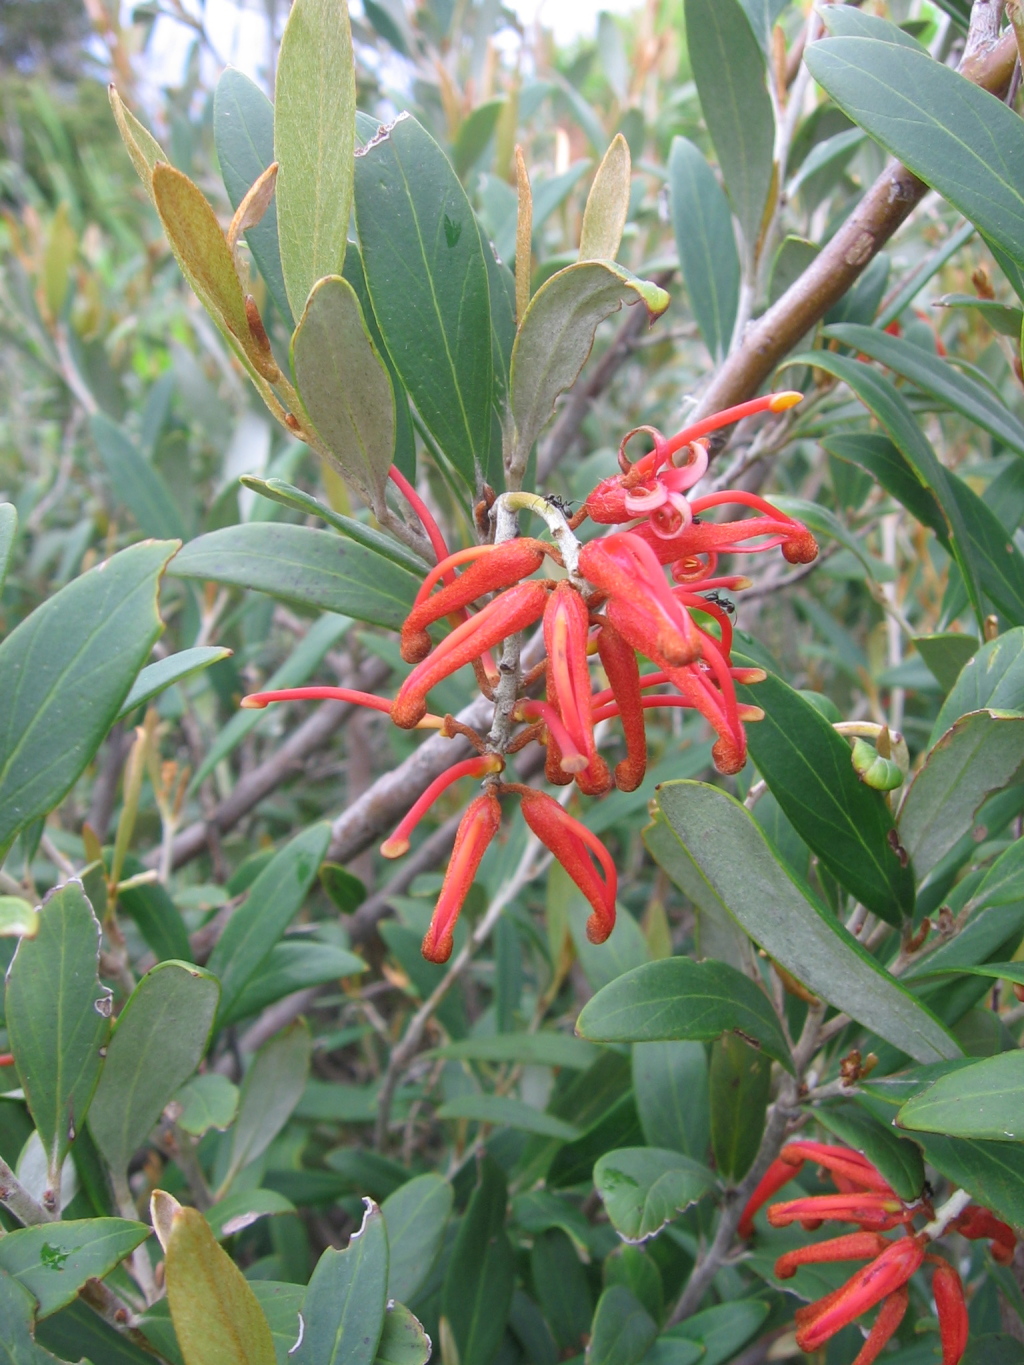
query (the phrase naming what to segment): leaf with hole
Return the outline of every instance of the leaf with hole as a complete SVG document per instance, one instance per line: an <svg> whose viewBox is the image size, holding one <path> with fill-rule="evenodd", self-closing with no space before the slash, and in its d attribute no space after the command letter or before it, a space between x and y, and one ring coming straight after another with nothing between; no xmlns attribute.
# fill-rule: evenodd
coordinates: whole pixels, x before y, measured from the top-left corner
<svg viewBox="0 0 1024 1365"><path fill-rule="evenodd" d="M361 1227L353 1234L347 1247L342 1252L330 1247L323 1252L312 1275L303 1300L302 1314L305 1328L301 1343L291 1356L296 1365L372 1365L383 1332L387 1301L389 1257L388 1236L381 1211L371 1200L366 1200L366 1210Z"/></svg>
<svg viewBox="0 0 1024 1365"><path fill-rule="evenodd" d="M38 1305L37 1316L43 1319L73 1301L88 1279L101 1280L108 1274L151 1234L151 1229L146 1224L122 1218L96 1218L80 1220L69 1220L19 1229L0 1239L0 1269L15 1279L33 1295Z"/></svg>

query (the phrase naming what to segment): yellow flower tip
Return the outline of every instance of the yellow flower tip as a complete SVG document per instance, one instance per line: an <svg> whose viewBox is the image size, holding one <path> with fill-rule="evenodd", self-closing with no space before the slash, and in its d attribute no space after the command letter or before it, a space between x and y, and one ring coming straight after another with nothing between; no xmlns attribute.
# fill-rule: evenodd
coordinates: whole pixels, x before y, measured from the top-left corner
<svg viewBox="0 0 1024 1365"><path fill-rule="evenodd" d="M265 709L267 703L257 695L252 694L246 696L241 699L240 706L243 709Z"/></svg>
<svg viewBox="0 0 1024 1365"><path fill-rule="evenodd" d="M505 765L504 759L499 754L493 753L485 756L481 764L480 777L501 773L504 769Z"/></svg>
<svg viewBox="0 0 1024 1365"><path fill-rule="evenodd" d="M588 765L588 760L586 756L581 754L563 756L560 761L561 770L566 773L575 774L584 771Z"/></svg>
<svg viewBox="0 0 1024 1365"><path fill-rule="evenodd" d="M445 721L443 717L438 716L428 713L413 728L418 730L423 729L443 730L445 725Z"/></svg>
<svg viewBox="0 0 1024 1365"><path fill-rule="evenodd" d="M769 412L780 412L788 409L803 401L804 394L794 391L783 391L773 395L769 404Z"/></svg>
<svg viewBox="0 0 1024 1365"><path fill-rule="evenodd" d="M764 719L765 713L763 709L757 706L752 705L740 704L737 709L741 720L748 723L760 721Z"/></svg>
<svg viewBox="0 0 1024 1365"><path fill-rule="evenodd" d="M746 590L753 586L753 580L746 576L736 576L733 581L733 590L738 591Z"/></svg>
<svg viewBox="0 0 1024 1365"><path fill-rule="evenodd" d="M380 852L382 856L388 859L396 859L403 856L408 852L410 844L408 839L397 839L392 837L384 841L380 847Z"/></svg>

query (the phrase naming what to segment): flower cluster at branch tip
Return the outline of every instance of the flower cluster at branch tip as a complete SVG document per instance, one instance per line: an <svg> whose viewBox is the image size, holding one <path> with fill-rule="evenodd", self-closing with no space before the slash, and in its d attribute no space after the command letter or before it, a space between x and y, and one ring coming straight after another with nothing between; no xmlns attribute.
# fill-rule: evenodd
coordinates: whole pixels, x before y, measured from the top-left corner
<svg viewBox="0 0 1024 1365"><path fill-rule="evenodd" d="M390 476L421 521L436 556L401 630L401 655L413 668L391 700L345 688L315 687L252 694L241 705L258 708L275 701L331 698L384 711L400 729L427 728L469 740L477 755L453 765L431 783L380 849L387 858L406 853L415 824L446 789L465 776L483 781L484 789L465 810L422 952L431 962L446 962L452 950L454 926L484 854L501 823L501 796L518 796L527 826L563 867L589 901L588 938L603 943L614 928L617 881L614 863L600 840L549 794L501 778L507 757L534 741L546 747L545 777L553 785L575 784L585 796L638 788L647 765L645 712L654 707L689 707L701 713L716 734L712 754L719 772L736 773L746 763L745 723L762 718L761 709L738 702L735 685L761 682L763 670L732 664L732 603L718 594L751 586L748 577L716 574L719 556L779 548L790 563L807 564L817 556L817 542L805 526L757 496L736 490L691 499L686 496L707 470L709 433L758 412L782 412L802 397L789 392L764 397L704 419L669 438L647 427L654 449L632 464L620 446L620 474L599 483L570 522L546 500L523 494L503 495L490 509L497 528L503 501L510 515L527 506L546 515L556 544L514 533L451 554L435 522L409 481L394 468ZM494 701L502 685L491 651L540 621L547 658L519 678L502 739L488 740L452 718L428 712L428 693L457 670L471 665L483 695ZM612 771L598 750L597 724L618 717L626 754ZM728 522L704 521L704 512L723 505L746 506L758 515ZM572 533L587 519L618 528L581 546ZM566 574L563 578L534 578L548 558ZM435 645L429 630L446 619L450 632ZM590 668L598 661L607 685L595 685ZM640 673L638 653L654 664L654 672Z"/></svg>
<svg viewBox="0 0 1024 1365"><path fill-rule="evenodd" d="M838 1290L796 1310L797 1344L806 1352L814 1352L862 1314L881 1303L877 1319L852 1365L871 1365L900 1326L909 1302L908 1282L923 1265L933 1266L931 1287L938 1318L943 1365L958 1365L967 1347L968 1320L961 1278L951 1263L926 1249L934 1231L931 1223L919 1232L913 1230L914 1217L934 1217L927 1196L905 1202L867 1157L851 1149L810 1141L788 1143L762 1178L744 1210L737 1229L743 1238L753 1235L755 1214L810 1160L826 1170L839 1191L836 1195L808 1196L768 1206L767 1219L772 1228L798 1223L811 1232L827 1221L856 1223L861 1230L797 1248L778 1257L775 1275L790 1280L802 1265L867 1260ZM970 1204L941 1228L973 1240L990 1239L993 1259L1005 1265L1012 1260L1017 1239L1012 1229L983 1207ZM902 1233L893 1240L881 1234L897 1229Z"/></svg>

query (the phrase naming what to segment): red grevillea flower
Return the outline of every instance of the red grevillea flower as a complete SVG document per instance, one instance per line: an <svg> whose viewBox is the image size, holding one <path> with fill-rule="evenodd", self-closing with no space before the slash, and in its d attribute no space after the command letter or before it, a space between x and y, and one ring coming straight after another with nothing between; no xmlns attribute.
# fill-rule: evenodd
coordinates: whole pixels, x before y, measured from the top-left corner
<svg viewBox="0 0 1024 1365"><path fill-rule="evenodd" d="M439 898L422 945L422 955L429 961L440 964L447 961L452 951L454 927L482 859L501 822L501 805L493 792L487 792L472 800L460 823Z"/></svg>
<svg viewBox="0 0 1024 1365"><path fill-rule="evenodd" d="M597 752L594 740L588 655L589 629L589 613L583 598L567 579L555 585L544 611L543 630L548 659L547 666L548 704L557 714L572 743L572 767L566 768L566 754L562 755L559 766L565 771L575 773L577 783L587 795L600 795L612 788L612 780L604 761ZM549 752L559 745L556 733L554 747L549 742ZM586 761L579 766L580 756Z"/></svg>
<svg viewBox="0 0 1024 1365"><path fill-rule="evenodd" d="M880 1254L889 1244L888 1240L879 1233L870 1231L860 1231L804 1246L783 1254L776 1261L775 1272L779 1279L793 1278L800 1266L872 1258Z"/></svg>
<svg viewBox="0 0 1024 1365"><path fill-rule="evenodd" d="M501 772L504 766L503 760L496 754L483 754L454 764L434 780L414 803L393 833L381 846L380 851L383 856L390 859L401 857L408 851L410 844L409 836L427 811L442 794L457 781L465 777L483 778Z"/></svg>
<svg viewBox="0 0 1024 1365"><path fill-rule="evenodd" d="M608 598L605 615L617 631L631 646L656 662L679 667L692 662L702 654L698 633L686 610L674 597L648 544L633 533L618 533L587 543L579 554L580 573Z"/></svg>
<svg viewBox="0 0 1024 1365"><path fill-rule="evenodd" d="M888 1244L884 1251L851 1277L833 1297L813 1316L803 1322L797 1333L797 1343L804 1351L815 1351L845 1326L905 1285L925 1260L924 1240L916 1237L905 1237Z"/></svg>
<svg viewBox="0 0 1024 1365"><path fill-rule="evenodd" d="M943 1355L943 1365L957 1365L966 1349L969 1335L969 1323L962 1282L958 1273L948 1262L935 1255L928 1255L927 1260L936 1266L932 1279L932 1291L939 1321L940 1337Z"/></svg>
<svg viewBox="0 0 1024 1365"><path fill-rule="evenodd" d="M609 682L608 700L612 699L620 719L626 746L626 756L616 767L614 776L615 784L620 791L632 791L639 787L646 773L647 747L640 673L635 651L606 619L601 625L597 638L598 655ZM591 703L597 705L596 696Z"/></svg>
<svg viewBox="0 0 1024 1365"><path fill-rule="evenodd" d="M951 1226L968 1240L991 1239L992 1243L990 1250L993 1259L1000 1264L1008 1265L1013 1261L1017 1238L1012 1228L997 1218L988 1210L976 1205L970 1205Z"/></svg>
<svg viewBox="0 0 1024 1365"><path fill-rule="evenodd" d="M511 635L537 621L543 613L550 585L531 580L520 583L495 597L477 614L456 628L415 668L402 685L390 709L391 720L402 729L412 729L426 713L426 697L431 688Z"/></svg>
<svg viewBox="0 0 1024 1365"><path fill-rule="evenodd" d="M549 849L591 904L593 912L586 923L587 939L596 944L603 943L613 931L616 916L617 872L610 854L598 838L580 822L574 819L549 795L518 784L505 784L502 789L519 793L526 823L539 840ZM591 855L598 861L601 871L596 869Z"/></svg>

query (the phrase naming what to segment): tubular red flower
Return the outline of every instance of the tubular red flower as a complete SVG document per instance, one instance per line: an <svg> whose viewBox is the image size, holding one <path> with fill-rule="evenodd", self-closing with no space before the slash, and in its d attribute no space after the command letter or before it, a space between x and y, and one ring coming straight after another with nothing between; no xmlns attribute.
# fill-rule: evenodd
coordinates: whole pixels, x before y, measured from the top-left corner
<svg viewBox="0 0 1024 1365"><path fill-rule="evenodd" d="M622 637L633 647L659 663L663 660L680 667L694 660L700 653L699 636L685 609L673 596L650 545L634 533L618 533L589 543L582 548L579 561L581 573L609 598L605 615Z"/></svg>
<svg viewBox="0 0 1024 1365"><path fill-rule="evenodd" d="M590 760L595 751L590 706L591 688L587 650L589 631L589 612L580 594L567 580L560 580L548 599L543 616L543 634L548 657L549 702L555 706L576 747Z"/></svg>
<svg viewBox="0 0 1024 1365"><path fill-rule="evenodd" d="M448 558L449 550L442 534L436 522L415 488L396 466L392 465L389 470L389 477L406 499L417 515L430 542L437 560L442 561ZM448 576L447 581L453 581L454 575Z"/></svg>
<svg viewBox="0 0 1024 1365"><path fill-rule="evenodd" d="M801 1163L793 1163L777 1158L769 1167L754 1190L743 1211L738 1226L739 1236L746 1238L752 1234L754 1217L763 1205L781 1188L796 1176Z"/></svg>
<svg viewBox="0 0 1024 1365"><path fill-rule="evenodd" d="M516 784L509 784L508 789L520 793L524 818L530 829L555 857L586 897L594 910L587 923L587 937L593 943L603 943L614 929L616 910L617 870L609 852L594 834L571 816L551 797L544 793ZM591 853L600 865L603 876L595 869Z"/></svg>
<svg viewBox="0 0 1024 1365"><path fill-rule="evenodd" d="M640 674L635 652L609 622L603 621L597 637L598 654L610 685L609 691L617 706L626 745L626 757L616 765L614 776L616 785L621 791L633 791L641 784L646 772L647 748Z"/></svg>
<svg viewBox="0 0 1024 1365"><path fill-rule="evenodd" d="M710 415L686 427L667 440L667 453L671 454L698 439L744 418L765 411L776 413L783 411L802 401L803 395L795 391L782 391L759 397Z"/></svg>
<svg viewBox="0 0 1024 1365"><path fill-rule="evenodd" d="M929 1256L929 1260L936 1263L931 1285L939 1322L939 1331L942 1350L942 1365L958 1365L967 1347L969 1324L962 1283L959 1275L952 1265L941 1258Z"/></svg>
<svg viewBox="0 0 1024 1365"><path fill-rule="evenodd" d="M808 1264L815 1264L874 1258L886 1249L890 1243L877 1232L860 1231L804 1246L783 1254L776 1261L775 1272L779 1279L793 1278L800 1266Z"/></svg>
<svg viewBox="0 0 1024 1365"><path fill-rule="evenodd" d="M401 637L402 658L408 663L417 663L429 654L432 644L426 628L443 617L462 610L485 595L511 586L528 577L539 568L546 554L546 547L540 542L526 537L496 545L475 546L448 556L428 574L418 593L412 609L402 626ZM453 568L464 563L471 564L467 570L432 595L433 586Z"/></svg>
<svg viewBox="0 0 1024 1365"><path fill-rule="evenodd" d="M440 964L447 961L452 951L454 927L477 870L487 848L500 826L501 810L496 795L488 792L474 799L466 811L460 823L439 898L422 945L422 955L429 961Z"/></svg>
<svg viewBox="0 0 1024 1365"><path fill-rule="evenodd" d="M406 729L413 728L426 712L426 697L431 688L451 674L472 661L507 637L532 624L541 616L548 596L547 586L543 582L531 580L517 585L493 599L476 615L453 630L428 657L416 666L402 685L391 707L391 717L395 724Z"/></svg>
<svg viewBox="0 0 1024 1365"><path fill-rule="evenodd" d="M795 1200L773 1205L768 1209L768 1221L774 1227L783 1227L795 1222L833 1220L859 1223L866 1229L885 1231L911 1219L912 1214L904 1209L901 1201L896 1197L871 1191L819 1196L805 1196Z"/></svg>
<svg viewBox="0 0 1024 1365"><path fill-rule="evenodd" d="M783 537L782 549L784 557L791 563L810 563L817 557L818 547L815 538L803 523L789 517L769 502L755 494L740 490L725 490L693 500L692 513L698 516L711 507L726 504L737 504L747 506L782 524L779 530ZM744 535L742 539L749 539L749 535Z"/></svg>
<svg viewBox="0 0 1024 1365"><path fill-rule="evenodd" d="M791 1160L797 1156L801 1162L808 1160L815 1162L835 1175L843 1176L862 1189L875 1191L891 1198L898 1198L891 1186L869 1160L855 1150L809 1141L803 1140L787 1144L781 1154L783 1160Z"/></svg>
<svg viewBox="0 0 1024 1365"><path fill-rule="evenodd" d="M797 1344L807 1353L817 1350L843 1327L902 1287L921 1266L925 1253L921 1241L914 1237L906 1237L889 1244L881 1254L851 1277L842 1287L835 1298L797 1332Z"/></svg>
<svg viewBox="0 0 1024 1365"><path fill-rule="evenodd" d="M392 860L402 856L409 850L409 836L430 807L455 782L465 777L481 778L502 771L504 764L497 754L486 754L469 758L453 765L435 779L414 803L391 835L380 847L381 855Z"/></svg>
<svg viewBox="0 0 1024 1365"><path fill-rule="evenodd" d="M289 689L281 689L251 694L244 696L239 704L243 709L262 709L270 704L278 702L306 700L337 700L387 713L391 713L392 703L389 699L347 688L328 686L308 686ZM430 714L425 712L416 723L415 728L441 729L445 723L443 717Z"/></svg>
<svg viewBox="0 0 1024 1365"><path fill-rule="evenodd" d="M559 785L566 785L574 775L586 769L588 761L586 755L580 752L564 724L556 707L552 703L533 699L520 703L519 712L524 719L541 719L548 732L549 753L557 755L556 761L559 772Z"/></svg>
<svg viewBox="0 0 1024 1365"><path fill-rule="evenodd" d="M869 1335L851 1365L873 1365L884 1348L900 1326L909 1304L909 1292L905 1284L884 1300Z"/></svg>
<svg viewBox="0 0 1024 1365"><path fill-rule="evenodd" d="M1013 1259L1017 1239L1013 1229L993 1215L989 1210L977 1205L970 1205L951 1226L969 1240L992 1239L992 1245L990 1250L994 1260L1001 1264L1010 1264Z"/></svg>

